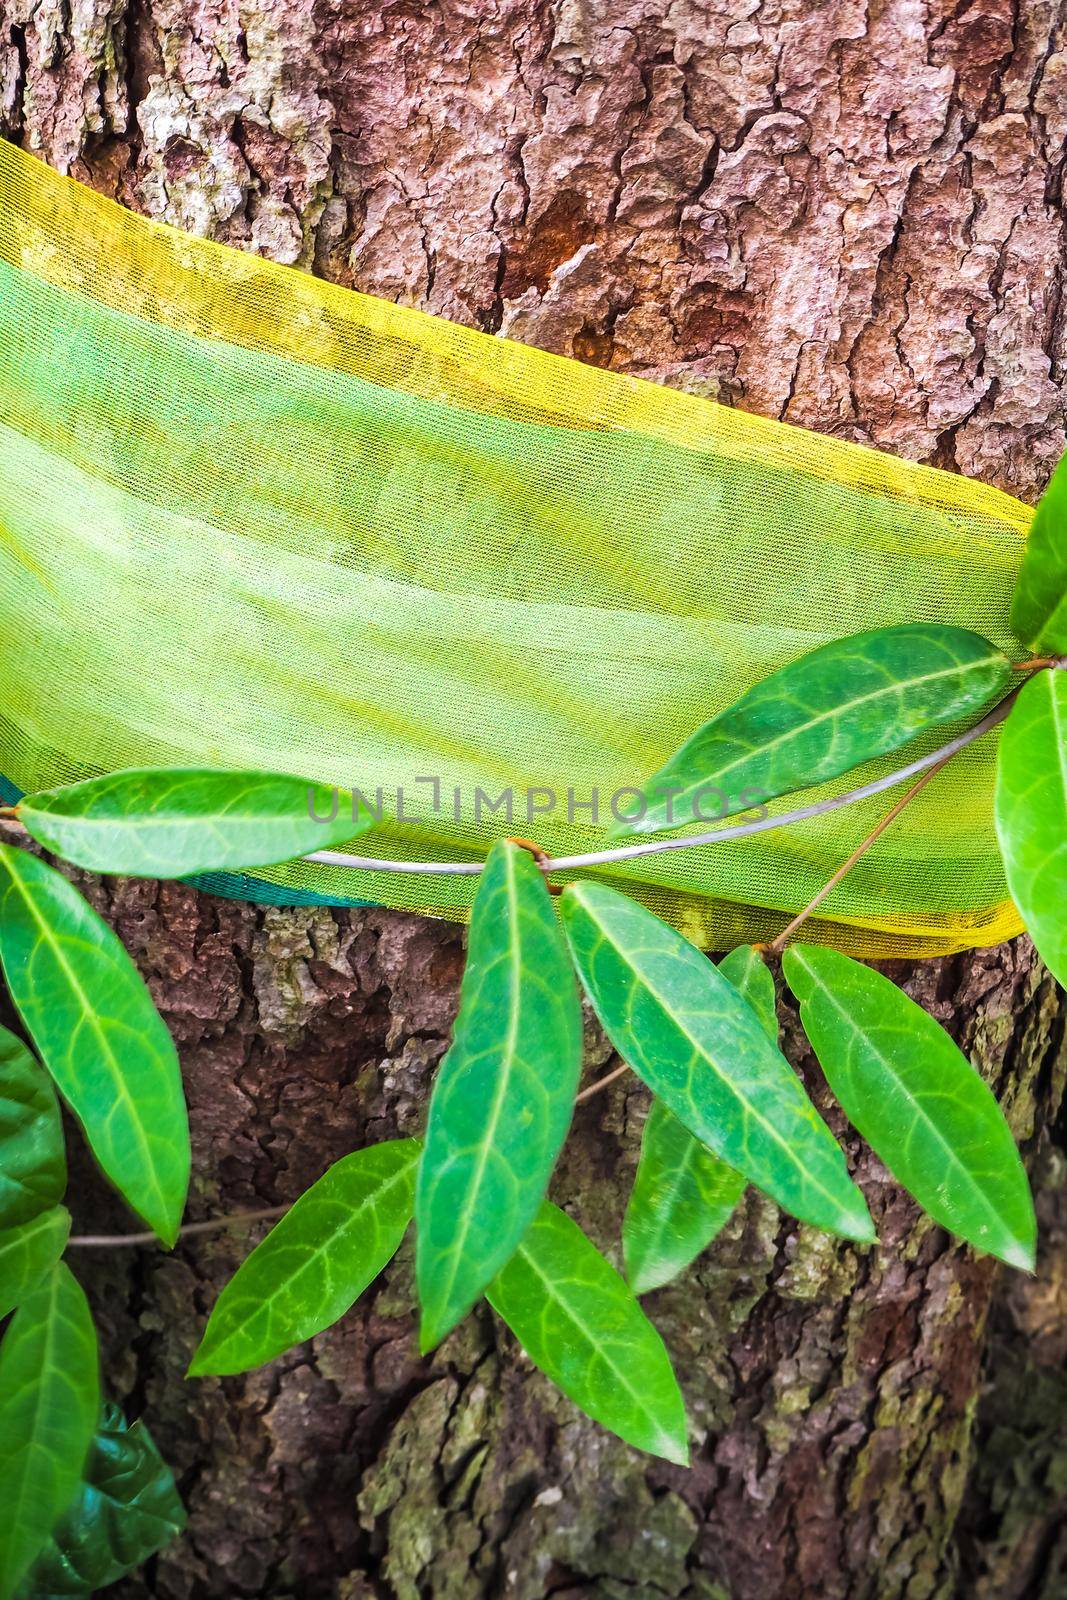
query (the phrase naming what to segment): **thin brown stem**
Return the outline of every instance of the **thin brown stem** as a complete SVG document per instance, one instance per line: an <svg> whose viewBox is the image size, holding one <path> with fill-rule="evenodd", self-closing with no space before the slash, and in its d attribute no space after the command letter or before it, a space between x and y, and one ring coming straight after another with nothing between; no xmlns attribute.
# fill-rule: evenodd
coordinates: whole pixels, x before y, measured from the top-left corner
<svg viewBox="0 0 1067 1600"><path fill-rule="evenodd" d="M610 1072L579 1093L575 1099L575 1105L585 1103L630 1070L630 1068L624 1064Z"/></svg>
<svg viewBox="0 0 1067 1600"><path fill-rule="evenodd" d="M246 1225L259 1221L279 1217L291 1208L286 1204L226 1216L186 1225L179 1229L178 1238L208 1233ZM68 1244L72 1246L89 1247L136 1246L159 1243L158 1235L149 1231L144 1232L110 1235L76 1235L69 1238Z"/></svg>
<svg viewBox="0 0 1067 1600"><path fill-rule="evenodd" d="M760 947L767 955L780 956L789 940L831 892L847 875L910 802L923 789L952 757L948 756L935 766L928 769L883 816L860 844L801 911L787 925L774 940L764 947Z"/></svg>

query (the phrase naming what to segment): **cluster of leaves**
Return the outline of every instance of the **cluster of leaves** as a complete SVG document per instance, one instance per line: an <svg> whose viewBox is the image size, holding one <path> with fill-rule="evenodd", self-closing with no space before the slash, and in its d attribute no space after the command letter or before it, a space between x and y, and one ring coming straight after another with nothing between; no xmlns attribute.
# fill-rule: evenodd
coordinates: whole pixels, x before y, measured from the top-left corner
<svg viewBox="0 0 1067 1600"><path fill-rule="evenodd" d="M452 1044L437 1075L423 1139L397 1139L343 1156L290 1208L223 1289L189 1370L195 1375L237 1373L266 1362L340 1318L392 1257L414 1218L422 1350L432 1350L484 1296L538 1366L586 1413L636 1446L682 1464L688 1452L685 1407L666 1350L637 1297L672 1280L714 1238L751 1182L796 1218L865 1246L877 1237L839 1146L778 1047L774 978L757 949L736 949L719 966L632 899L595 881L568 883L555 909L541 866L521 843L503 839L490 851L473 905L468 957ZM0 964L40 1064L13 1035L0 1035L0 1315L15 1310L0 1347L0 1597L91 1593L158 1548L184 1520L172 1480L143 1427L100 1405L96 1337L83 1293L61 1258L69 1229L57 1091L80 1123L103 1172L166 1246L176 1239L189 1177L188 1130L175 1049L122 945L63 875L28 851L0 844ZM987 640L959 628L920 626L883 629L826 645L771 676L701 728L648 784L640 831L701 821L701 792L777 797L834 777L936 725L976 714L1005 692L1017 697L1000 744L995 817L1011 890L1049 967L1067 981L1067 942L1062 915L1067 879L1067 672L1067 521L1060 475L1039 512L1012 609L1019 636L1050 658L1016 689L1013 664ZM971 1244L1024 1269L1033 1264L1035 1222L1024 1170L992 1093L938 1024L884 977L832 949L797 943L782 962L811 1046L846 1117L933 1219ZM161 877L269 865L357 836L374 820L357 803L291 777L148 769L119 773L29 797L16 810L24 830L57 856L89 870ZM622 1225L622 1274L545 1194L573 1115L581 1068L582 989L617 1051L653 1093L638 1170Z"/></svg>

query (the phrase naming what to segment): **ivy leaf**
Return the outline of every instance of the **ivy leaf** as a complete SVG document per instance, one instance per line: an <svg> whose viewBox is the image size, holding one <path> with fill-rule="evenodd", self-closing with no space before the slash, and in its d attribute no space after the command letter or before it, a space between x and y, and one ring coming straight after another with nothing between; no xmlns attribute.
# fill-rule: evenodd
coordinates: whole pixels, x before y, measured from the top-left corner
<svg viewBox="0 0 1067 1600"><path fill-rule="evenodd" d="M602 885L581 883L567 886L561 901L564 925L580 975L605 1030L622 1057L696 1137L795 1216L835 1233L867 1243L876 1237L862 1196L848 1176L843 1155L797 1078L748 1003L694 946L634 901Z"/></svg>
<svg viewBox="0 0 1067 1600"><path fill-rule="evenodd" d="M59 1202L66 1188L66 1166L64 1140L58 1105L50 1080L23 1043L8 1030L0 1027L0 1230L28 1221Z"/></svg>
<svg viewBox="0 0 1067 1600"><path fill-rule="evenodd" d="M17 1310L0 1345L0 1600L8 1600L47 1539L59 1516L74 1497L99 1413L99 1379L96 1335L84 1294L69 1270L61 1262Z"/></svg>
<svg viewBox="0 0 1067 1600"><path fill-rule="evenodd" d="M343 1157L300 1197L242 1264L220 1295L189 1369L190 1376L239 1373L260 1365L325 1329L342 1316L396 1253L412 1215L418 1140L387 1141Z"/></svg>
<svg viewBox="0 0 1067 1600"><path fill-rule="evenodd" d="M0 1230L0 1317L5 1316L19 1305L61 1258L69 1234L71 1219L65 1207L55 1206L26 1221Z"/></svg>
<svg viewBox="0 0 1067 1600"><path fill-rule="evenodd" d="M870 631L831 642L768 676L696 732L644 786L645 811L613 826L611 837L675 829L696 821L713 822L769 800L825 782L874 757L895 750L922 730L975 712L1008 683L1012 668L1006 657L984 638L965 629L938 625L909 625Z"/></svg>
<svg viewBox="0 0 1067 1600"><path fill-rule="evenodd" d="M627 1278L636 1293L642 1294L669 1283L711 1243L730 1217L746 1185L745 1178L697 1140L660 1101L654 1100L645 1124L637 1173L625 1214L622 1237ZM717 968L751 1006L775 1045L778 1034L774 980L764 960L751 946L740 946L723 959Z"/></svg>
<svg viewBox="0 0 1067 1600"><path fill-rule="evenodd" d="M487 1290L490 1304L516 1336L529 1358L587 1415L630 1444L682 1466L689 1462L684 1404L662 1340L625 1283L570 1218L546 1200L509 1262Z"/></svg>
<svg viewBox="0 0 1067 1600"><path fill-rule="evenodd" d="M60 1596L89 1595L118 1581L170 1542L185 1527L186 1515L171 1473L142 1421L129 1426L117 1405L107 1405L93 1438L75 1497L59 1519L20 1592L20 1600L48 1600Z"/></svg>
<svg viewBox="0 0 1067 1600"><path fill-rule="evenodd" d="M375 816L350 794L303 778L263 773L161 768L126 770L26 797L18 807L18 818L38 841L64 859L92 871L167 878L238 868L274 865L317 850L342 844L371 827Z"/></svg>
<svg viewBox="0 0 1067 1600"><path fill-rule="evenodd" d="M938 1022L883 975L834 950L802 944L788 949L783 960L786 977L800 1003L802 1024L842 1109L879 1157L934 1220L968 1242L1018 1267L1033 1268L1036 1226L1028 1182L1011 1133L991 1091Z"/></svg>
<svg viewBox="0 0 1067 1600"><path fill-rule="evenodd" d="M1012 599L1011 620L1013 631L1032 649L1056 654L1067 652L1067 460L1066 456L1061 459L1035 512Z"/></svg>
<svg viewBox="0 0 1067 1600"><path fill-rule="evenodd" d="M467 1312L511 1254L539 1208L572 1115L581 1062L582 1027L578 990L543 875L526 849L502 840L490 852L473 905L467 962L452 1045L441 1066L432 1097L416 1198L418 1292L423 1311L420 1341L423 1352L437 1344Z"/></svg>
<svg viewBox="0 0 1067 1600"><path fill-rule="evenodd" d="M169 1246L176 1238L190 1172L188 1126L176 1050L139 973L118 938L63 876L29 853L0 844L0 960L13 999L50 1075L82 1124L101 1167L132 1207Z"/></svg>
<svg viewBox="0 0 1067 1600"><path fill-rule="evenodd" d="M718 962L718 970L751 1007L773 1043L778 1044L778 1025L774 979L769 968L759 952L751 944L735 948Z"/></svg>
<svg viewBox="0 0 1067 1600"><path fill-rule="evenodd" d="M1067 986L1067 671L1056 669L1037 672L1023 687L1000 735L995 796L995 824L1009 890L1044 962L1061 984Z"/></svg>

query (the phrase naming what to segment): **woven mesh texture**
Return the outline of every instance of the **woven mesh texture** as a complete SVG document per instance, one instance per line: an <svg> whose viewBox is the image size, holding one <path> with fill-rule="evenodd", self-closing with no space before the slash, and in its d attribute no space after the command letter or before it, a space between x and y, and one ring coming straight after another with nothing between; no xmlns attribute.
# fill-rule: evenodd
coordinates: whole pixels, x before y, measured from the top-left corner
<svg viewBox="0 0 1067 1600"><path fill-rule="evenodd" d="M383 794L389 812L402 785L404 820L387 823L359 846L380 856L480 858L499 833L531 834L553 855L598 847L613 792L641 781L698 725L769 671L843 633L901 622L939 620L973 628L1016 656L1007 603L1031 512L1017 500L977 483L458 327L141 219L6 145L0 145L0 615L5 691L0 719L0 770L23 792L129 765L183 763L291 771ZM820 935L862 955L919 955L994 942L1018 930L992 836L993 738L970 748L929 786L828 901ZM859 841L889 802L882 797L780 832L600 870L709 949L774 935ZM475 880L362 873L298 862L229 885L277 901L374 902L462 917ZM528 817L528 791L554 790L556 810ZM513 818L475 802L478 788L490 801L511 790ZM864 766L848 784L878 776L904 756ZM566 801L584 802L600 793L600 824ZM939 729L907 752L933 748L954 730Z"/></svg>

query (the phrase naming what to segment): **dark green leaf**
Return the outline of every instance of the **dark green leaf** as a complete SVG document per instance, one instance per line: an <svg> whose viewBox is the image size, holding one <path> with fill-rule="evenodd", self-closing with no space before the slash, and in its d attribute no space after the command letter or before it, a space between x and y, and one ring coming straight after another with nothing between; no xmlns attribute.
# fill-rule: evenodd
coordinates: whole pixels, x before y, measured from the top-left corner
<svg viewBox="0 0 1067 1600"><path fill-rule="evenodd" d="M695 1136L794 1215L838 1234L871 1242L875 1233L862 1196L849 1178L842 1153L750 1005L697 949L635 902L605 886L583 883L567 886L562 899L563 920L579 972L605 1030L622 1057Z"/></svg>
<svg viewBox="0 0 1067 1600"><path fill-rule="evenodd" d="M685 1407L662 1340L625 1283L570 1218L546 1200L506 1267L486 1291L490 1303L516 1336L531 1360L585 1413L630 1444L678 1464L688 1464Z"/></svg>
<svg viewBox="0 0 1067 1600"><path fill-rule="evenodd" d="M75 1495L99 1413L99 1383L96 1335L83 1291L64 1264L59 1263L17 1310L0 1345L0 1600L7 1600L44 1546L53 1526Z"/></svg>
<svg viewBox="0 0 1067 1600"><path fill-rule="evenodd" d="M11 995L50 1075L80 1120L101 1167L131 1205L168 1245L176 1238L189 1176L189 1137L179 1066L174 1046L143 981L119 940L64 877L29 853L0 844L0 957Z"/></svg>
<svg viewBox="0 0 1067 1600"><path fill-rule="evenodd" d="M644 1128L640 1159L623 1224L623 1247L627 1278L638 1295L665 1285L687 1267L712 1241L730 1217L745 1187L745 1178L697 1140L660 1101L654 1099ZM741 946L719 962L719 970L744 997L776 1044L778 1031L774 979L759 953L750 946Z"/></svg>
<svg viewBox="0 0 1067 1600"><path fill-rule="evenodd" d="M0 1229L30 1220L59 1202L67 1186L64 1141L58 1105L50 1080L22 1042L16 1036L0 1026Z"/></svg>
<svg viewBox="0 0 1067 1600"><path fill-rule="evenodd" d="M29 1220L0 1230L0 1317L5 1316L19 1305L61 1258L70 1230L70 1215L63 1206L54 1206Z"/></svg>
<svg viewBox="0 0 1067 1600"><path fill-rule="evenodd" d="M995 823L1009 890L1043 960L1060 983L1067 986L1067 670L1040 670L1024 685L1001 733L995 796Z"/></svg>
<svg viewBox="0 0 1067 1600"><path fill-rule="evenodd" d="M440 1068L432 1099L416 1197L418 1293L422 1307L421 1347L429 1350L461 1319L509 1257L537 1212L571 1119L581 1060L580 998L543 875L528 851L505 840L491 850L474 902L467 961L453 1043Z"/></svg>
<svg viewBox="0 0 1067 1600"><path fill-rule="evenodd" d="M976 712L1008 683L1011 667L1005 656L979 635L951 626L915 625L876 630L831 642L770 675L698 730L644 787L646 811L612 828L612 837L677 828L696 821L710 823L774 798L825 782L876 756L899 748L922 730Z"/></svg>
<svg viewBox="0 0 1067 1600"><path fill-rule="evenodd" d="M1011 624L1015 634L1034 650L1057 654L1067 652L1067 459L1066 455L1060 461L1045 493L1038 505L1029 534L1012 601Z"/></svg>
<svg viewBox="0 0 1067 1600"><path fill-rule="evenodd" d="M50 1600L54 1596L90 1595L118 1581L170 1542L185 1526L186 1516L171 1473L141 1420L129 1427L118 1406L107 1405L92 1441L76 1495L58 1522L20 1592L20 1600Z"/></svg>
<svg viewBox="0 0 1067 1600"><path fill-rule="evenodd" d="M262 773L163 768L127 770L27 797L18 806L19 819L33 836L59 856L86 869L156 878L178 877L219 870L272 865L348 841L374 824L372 813L348 793L297 777Z"/></svg>
<svg viewBox="0 0 1067 1600"><path fill-rule="evenodd" d="M190 1375L237 1373L256 1367L324 1329L341 1317L395 1254L412 1215L419 1142L408 1138L379 1144L341 1158L301 1196L249 1256L222 1291L189 1369Z"/></svg>
<svg viewBox="0 0 1067 1600"><path fill-rule="evenodd" d="M746 1185L746 1179L697 1140L659 1100L653 1100L643 1133L640 1160L624 1219L623 1248L627 1278L637 1295L665 1285L683 1270L708 1246L730 1217Z"/></svg>
<svg viewBox="0 0 1067 1600"><path fill-rule="evenodd" d="M786 951L783 971L801 1006L801 1020L831 1087L848 1117L888 1168L937 1222L980 1248L1020 1267L1033 1267L1035 1224L1028 1183L1012 1135L991 1091L939 1024L886 977L832 949L800 944Z"/></svg>

